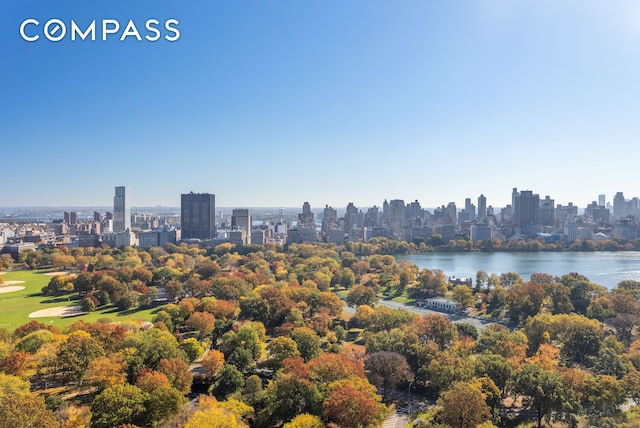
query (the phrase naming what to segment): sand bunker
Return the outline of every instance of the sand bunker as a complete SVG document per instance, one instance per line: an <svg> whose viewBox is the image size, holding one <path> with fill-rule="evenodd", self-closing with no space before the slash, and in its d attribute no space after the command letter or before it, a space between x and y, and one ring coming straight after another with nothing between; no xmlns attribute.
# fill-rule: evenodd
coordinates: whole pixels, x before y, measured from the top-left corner
<svg viewBox="0 0 640 428"><path fill-rule="evenodd" d="M7 286L4 285L0 286L0 294L3 293L7 293L23 290L26 288L23 286Z"/></svg>
<svg viewBox="0 0 640 428"><path fill-rule="evenodd" d="M44 275L51 276L62 276L70 274L68 273L70 272L62 271L58 271L56 272L52 272L44 273Z"/></svg>
<svg viewBox="0 0 640 428"><path fill-rule="evenodd" d="M0 283L0 287L11 285L15 285L24 283L24 281L21 281L16 280L12 281L4 281L1 285Z"/></svg>
<svg viewBox="0 0 640 428"><path fill-rule="evenodd" d="M51 317L63 317L76 315L82 312L81 306L59 306L40 310L30 313L28 318Z"/></svg>

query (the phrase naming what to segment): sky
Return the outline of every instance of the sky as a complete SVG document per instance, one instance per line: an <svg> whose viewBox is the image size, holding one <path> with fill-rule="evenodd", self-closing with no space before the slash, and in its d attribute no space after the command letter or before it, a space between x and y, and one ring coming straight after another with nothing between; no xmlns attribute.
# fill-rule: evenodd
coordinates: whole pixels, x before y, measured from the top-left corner
<svg viewBox="0 0 640 428"><path fill-rule="evenodd" d="M499 207L509 203L513 186L582 207L606 193L608 202L618 190L628 198L640 194L638 175L640 128L640 3L635 1L469 0L365 0L201 0L179 1L153 0L4 0L0 2L0 172L0 206L108 206L113 202L114 186L129 186L132 206L179 206L181 192L214 192L217 206L300 206L307 200L314 206L380 206L384 199L419 200L424 208L486 196L488 205ZM43 29L50 19L61 19L68 31L60 42L46 40ZM70 40L72 20L82 30L97 21L96 40ZM145 22L157 18L162 35L158 41L145 41ZM115 18L122 28L102 41L102 21ZM163 24L174 18L181 37L169 42ZM129 20L133 21L143 41L131 36L119 41ZM25 35L41 37L32 43L21 38L20 25L29 18L40 23L25 26Z"/></svg>

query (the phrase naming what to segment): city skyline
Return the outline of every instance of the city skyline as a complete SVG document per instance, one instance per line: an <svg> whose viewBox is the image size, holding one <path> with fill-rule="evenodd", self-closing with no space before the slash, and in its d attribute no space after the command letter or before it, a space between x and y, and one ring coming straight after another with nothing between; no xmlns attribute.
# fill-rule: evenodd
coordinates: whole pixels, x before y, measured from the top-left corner
<svg viewBox="0 0 640 428"><path fill-rule="evenodd" d="M180 193L211 192L227 207L295 207L308 200L312 206L380 205L384 199L418 200L428 208L485 195L489 206L507 206L513 186L583 208L604 193L609 203L618 191L635 196L636 143L640 136L640 89L635 80L640 71L640 6L624 1L512 2L384 2L380 1L244 3L193 2L182 4L166 1L75 3L65 0L58 2L3 2L0 6L0 54L8 60L0 72L5 91L0 103L0 167L4 177L18 177L0 190L0 204L9 207L74 206L109 206L114 184L125 183L132 191L132 206L180 206ZM73 20L85 26L93 19L115 18L143 23L150 18L179 20L181 36L176 42L96 41L27 42L19 36L20 23L27 18Z"/></svg>

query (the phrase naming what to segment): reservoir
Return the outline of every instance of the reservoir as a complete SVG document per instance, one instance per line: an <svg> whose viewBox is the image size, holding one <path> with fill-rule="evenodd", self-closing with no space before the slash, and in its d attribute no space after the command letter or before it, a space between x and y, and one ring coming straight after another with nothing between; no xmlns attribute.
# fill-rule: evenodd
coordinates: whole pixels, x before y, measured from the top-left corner
<svg viewBox="0 0 640 428"><path fill-rule="evenodd" d="M640 252L636 251L620 252L576 252L566 251L562 252L466 252L452 253L440 252L420 254L400 255L394 256L398 262L407 261L415 264L421 269L441 269L446 276L471 277L475 283L476 271L483 270L489 274L494 273L498 275L509 272L516 272L525 280L529 280L531 273L547 273L555 276L559 276L572 272L577 272L588 277L590 281L604 286L610 289L615 288L618 282L628 279L640 281Z"/></svg>

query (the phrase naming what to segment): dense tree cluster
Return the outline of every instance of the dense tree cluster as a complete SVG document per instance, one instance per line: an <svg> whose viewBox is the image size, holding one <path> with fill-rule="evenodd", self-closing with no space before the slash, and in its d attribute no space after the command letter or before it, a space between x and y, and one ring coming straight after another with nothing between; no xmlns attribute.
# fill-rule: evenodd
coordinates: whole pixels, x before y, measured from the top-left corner
<svg viewBox="0 0 640 428"><path fill-rule="evenodd" d="M530 409L540 427L546 419L573 425L578 417L621 424L621 405L628 400L640 401L640 281L624 281L611 291L574 272L557 278L540 272L526 281L517 274L477 272L475 286L449 285L442 271L418 268L409 262L399 263L390 255L415 250L415 246L438 246L435 237L428 243L412 244L380 239L337 246L299 244L283 249L270 246L245 246L240 252L228 244L204 249L185 245L143 249L130 248L56 249L25 253L18 262L27 267L51 266L72 271L72 275L53 277L42 291L46 295L66 294L78 298L87 313L105 305L121 310L155 306L152 323L77 322L63 330L33 321L12 331L0 330L0 396L0 420L39 418L40 426L139 426L190 427L219 426L354 427L379 426L389 413L391 392L399 386L430 397L436 406L430 417L432 426L490 426L504 424L511 407ZM479 331L469 323L455 323L445 314L418 315L408 310L390 310L381 300L396 296L414 300L445 295L494 323ZM196 405L185 405L195 385L202 392ZM467 248L468 241L439 246ZM342 313L348 304L356 314Z"/></svg>

